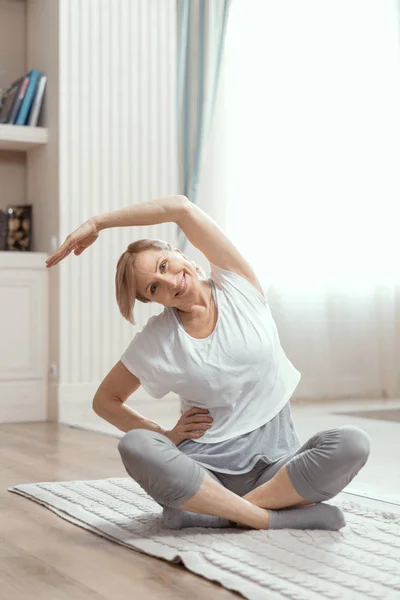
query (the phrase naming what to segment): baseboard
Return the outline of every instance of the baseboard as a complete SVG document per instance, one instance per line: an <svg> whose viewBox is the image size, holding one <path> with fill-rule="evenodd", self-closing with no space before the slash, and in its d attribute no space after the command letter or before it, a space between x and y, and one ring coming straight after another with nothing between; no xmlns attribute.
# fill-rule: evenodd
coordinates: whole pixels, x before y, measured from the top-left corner
<svg viewBox="0 0 400 600"><path fill-rule="evenodd" d="M43 380L25 380L21 381L0 381L0 397L2 401L0 404L0 423L13 423L47 421L47 382Z"/></svg>
<svg viewBox="0 0 400 600"><path fill-rule="evenodd" d="M49 381L48 389L47 410L47 420L51 422L58 422L58 381Z"/></svg>

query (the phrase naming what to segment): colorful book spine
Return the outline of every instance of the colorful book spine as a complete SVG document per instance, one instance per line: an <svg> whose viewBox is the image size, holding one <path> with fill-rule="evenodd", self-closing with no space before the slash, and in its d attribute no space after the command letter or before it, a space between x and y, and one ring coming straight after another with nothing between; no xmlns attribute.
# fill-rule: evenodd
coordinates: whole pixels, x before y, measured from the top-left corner
<svg viewBox="0 0 400 600"><path fill-rule="evenodd" d="M28 72L29 82L27 86L26 91L19 109L17 117L15 121L15 125L25 125L28 115L30 109L40 80L41 75L40 71L35 69Z"/></svg>
<svg viewBox="0 0 400 600"><path fill-rule="evenodd" d="M12 83L6 90L3 98L2 99L2 105L0 115L0 123L6 124L10 123L10 116L12 112L14 104L18 99L18 95L22 86L24 81L24 77L22 77Z"/></svg>
<svg viewBox="0 0 400 600"><path fill-rule="evenodd" d="M46 76L42 75L39 82L34 100L29 114L28 121L28 126L36 126L38 121L39 116L43 101L44 90L46 86L47 78Z"/></svg>
<svg viewBox="0 0 400 600"><path fill-rule="evenodd" d="M10 124L14 124L16 118L25 95L29 81L29 77L25 76L21 85L14 103L11 110L10 115L7 121Z"/></svg>

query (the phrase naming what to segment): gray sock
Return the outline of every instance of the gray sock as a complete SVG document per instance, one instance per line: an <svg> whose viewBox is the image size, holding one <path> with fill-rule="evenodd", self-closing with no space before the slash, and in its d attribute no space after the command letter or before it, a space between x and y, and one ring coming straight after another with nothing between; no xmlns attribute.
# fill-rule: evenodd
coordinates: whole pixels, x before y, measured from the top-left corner
<svg viewBox="0 0 400 600"><path fill-rule="evenodd" d="M346 525L342 511L336 506L323 503L318 503L310 506L293 507L277 510L269 510L270 518L269 525L269 529L313 529L337 531Z"/></svg>
<svg viewBox="0 0 400 600"><path fill-rule="evenodd" d="M226 519L221 518L216 516L199 514L179 509L165 507L163 511L163 521L167 528L172 529L180 529L188 527L222 528L230 527L234 527L235 525Z"/></svg>
<svg viewBox="0 0 400 600"><path fill-rule="evenodd" d="M276 510L269 510L270 521L269 522L269 529L310 529L329 530L336 531L345 526L345 521L343 513L337 506L322 503L309 506L292 507ZM239 525L226 519L210 515L204 515L183 510L165 507L163 511L163 521L167 528L172 529L180 529L190 527L219 528L236 527L246 529L251 529L250 527Z"/></svg>

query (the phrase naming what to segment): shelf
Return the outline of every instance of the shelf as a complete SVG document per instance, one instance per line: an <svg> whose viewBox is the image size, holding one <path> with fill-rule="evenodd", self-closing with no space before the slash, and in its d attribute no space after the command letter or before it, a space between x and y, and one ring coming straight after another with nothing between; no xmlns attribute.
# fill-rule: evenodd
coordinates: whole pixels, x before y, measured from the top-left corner
<svg viewBox="0 0 400 600"><path fill-rule="evenodd" d="M47 253L28 251L0 251L0 268L19 269L33 269L46 270L46 262L48 255Z"/></svg>
<svg viewBox="0 0 400 600"><path fill-rule="evenodd" d="M20 151L25 152L48 143L48 132L47 128L39 127L9 125L0 124L0 150Z"/></svg>

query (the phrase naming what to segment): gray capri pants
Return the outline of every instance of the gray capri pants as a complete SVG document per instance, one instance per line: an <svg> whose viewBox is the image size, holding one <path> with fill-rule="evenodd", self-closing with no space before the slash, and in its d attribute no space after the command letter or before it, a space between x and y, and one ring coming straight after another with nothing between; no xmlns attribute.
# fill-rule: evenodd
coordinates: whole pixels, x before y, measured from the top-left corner
<svg viewBox="0 0 400 600"><path fill-rule="evenodd" d="M178 508L193 496L199 489L206 472L226 488L240 496L244 495L269 480L285 465L290 479L297 493L309 502L321 502L332 498L347 486L367 461L370 450L370 439L364 431L354 426L343 426L316 433L297 451L269 465L261 458L250 472L242 474L227 474L208 470L178 449L172 441L162 434L144 429L135 429L128 432L119 440L118 449L127 472L153 499L163 507Z"/></svg>

